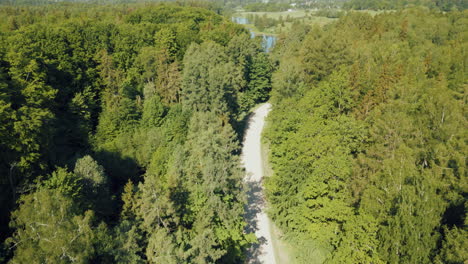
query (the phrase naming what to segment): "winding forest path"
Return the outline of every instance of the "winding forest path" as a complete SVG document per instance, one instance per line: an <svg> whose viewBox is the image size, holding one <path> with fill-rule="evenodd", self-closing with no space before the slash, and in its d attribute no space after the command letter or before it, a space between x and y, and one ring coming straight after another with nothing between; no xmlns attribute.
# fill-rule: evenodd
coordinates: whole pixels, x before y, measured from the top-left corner
<svg viewBox="0 0 468 264"><path fill-rule="evenodd" d="M267 216L265 210L265 202L262 185L262 179L264 175L261 148L261 135L265 122L265 118L269 113L271 106L269 103L265 103L256 109L249 118L246 132L244 138L244 142L242 152L242 162L246 171L245 182L249 188L247 193L248 201L248 205L246 211L246 219L248 224L247 229L248 232L255 232L259 243L252 246L247 253L247 263L256 263L274 264L276 263L272 237L270 220Z"/></svg>

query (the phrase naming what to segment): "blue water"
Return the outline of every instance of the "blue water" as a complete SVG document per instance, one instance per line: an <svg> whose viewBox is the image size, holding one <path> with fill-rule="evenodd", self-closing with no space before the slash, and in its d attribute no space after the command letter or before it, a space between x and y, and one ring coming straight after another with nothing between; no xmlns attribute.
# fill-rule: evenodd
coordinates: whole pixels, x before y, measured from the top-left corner
<svg viewBox="0 0 468 264"><path fill-rule="evenodd" d="M247 18L239 17L232 17L232 22L236 22L235 23L243 25L248 24L248 22L249 22Z"/></svg>
<svg viewBox="0 0 468 264"><path fill-rule="evenodd" d="M273 47L276 43L277 38L276 36L261 34L257 36L254 32L250 31L251 38L260 37L262 38L262 42L261 43L264 51L268 53Z"/></svg>
<svg viewBox="0 0 468 264"><path fill-rule="evenodd" d="M262 46L264 51L268 53L273 47L275 45L277 38L276 36L261 34L257 36L253 31L250 31L251 38L260 37L262 38ZM239 17L232 17L232 21L238 24L245 25L245 24L249 24L249 22L247 18Z"/></svg>

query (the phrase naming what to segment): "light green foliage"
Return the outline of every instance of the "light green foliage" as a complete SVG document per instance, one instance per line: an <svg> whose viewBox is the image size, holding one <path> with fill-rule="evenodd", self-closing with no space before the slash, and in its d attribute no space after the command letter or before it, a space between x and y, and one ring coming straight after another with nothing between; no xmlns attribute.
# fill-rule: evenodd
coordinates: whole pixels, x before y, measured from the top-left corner
<svg viewBox="0 0 468 264"><path fill-rule="evenodd" d="M77 199L81 198L82 191L83 187L83 183L82 179L74 174L75 173L68 172L67 168L57 168L51 175L49 179L44 182L44 186L50 189L54 189L60 192L61 194L69 196L73 199Z"/></svg>
<svg viewBox="0 0 468 264"><path fill-rule="evenodd" d="M112 213L112 208L111 199L109 191L109 180L107 176L104 172L104 168L100 165L90 156L87 155L82 158L78 159L75 164L74 173L81 182L83 186L83 198L80 202L84 204L86 208L92 208L99 214L106 215Z"/></svg>
<svg viewBox="0 0 468 264"><path fill-rule="evenodd" d="M146 254L148 258L149 263L159 263L176 264L181 262L180 258L176 255L173 238L167 233L166 229L162 228L158 228L157 230L153 231L151 235L148 240L148 245L146 250Z"/></svg>
<svg viewBox="0 0 468 264"><path fill-rule="evenodd" d="M122 194L122 201L123 203L122 210L121 214L123 219L131 219L135 217L136 206L135 192L138 190L130 179L124 187L124 190Z"/></svg>
<svg viewBox="0 0 468 264"><path fill-rule="evenodd" d="M140 118L140 109L138 109L135 100L130 99L125 97L109 95L110 98L106 105L105 110L101 115L99 120L99 124L97 128L97 136L99 139L104 138L112 138L117 136L120 132L124 132L132 129L133 126L138 123L138 119Z"/></svg>
<svg viewBox="0 0 468 264"><path fill-rule="evenodd" d="M33 163L42 167L45 165L40 162L41 151L45 144L40 144L46 141L45 135L45 123L51 120L53 117L52 113L48 110L34 107L23 106L17 110L14 116L13 129L17 138L13 149L18 152L19 160L15 161L18 167L23 171L28 171L32 166Z"/></svg>
<svg viewBox="0 0 468 264"><path fill-rule="evenodd" d="M328 82L322 82L318 87L321 91L323 97L322 100L328 101L334 107L329 111L332 111L332 109L336 109L339 113L346 113L350 111L354 107L356 95L356 91L349 89L349 74L343 67L341 70L333 72L330 76Z"/></svg>
<svg viewBox="0 0 468 264"><path fill-rule="evenodd" d="M156 49L163 51L166 51L169 55L169 57L174 58L178 49L176 41L176 37L174 33L171 29L165 28L163 28L155 34L155 39Z"/></svg>
<svg viewBox="0 0 468 264"><path fill-rule="evenodd" d="M346 187L350 180L352 173L351 153L357 151L365 137L362 125L357 121L345 116L340 116L338 110L333 101L327 98L329 83L324 83L321 89L317 88L310 91L298 104L297 108L287 108L297 119L292 132L287 126L274 134L267 134L276 151L272 152L272 163L276 165L274 174L267 182L268 197L274 205L273 212L277 212L277 222L293 231L307 232L316 242L324 247L335 242L343 224L354 214L350 201L352 195ZM312 112L296 116L294 111L308 111ZM278 140L287 142L276 147ZM283 122L292 121L291 119L282 121L274 120L272 122ZM324 117L328 117L327 123L323 122ZM282 160L288 160L287 164Z"/></svg>
<svg viewBox="0 0 468 264"><path fill-rule="evenodd" d="M462 196L467 187L466 164L462 161L466 151L466 144L463 140L466 120L463 116L464 100L460 95L466 84L459 79L460 57L467 58L464 52L448 52L464 43L459 26L463 15L457 12L442 14L416 8L372 17L366 14L352 13L339 19L336 24L321 29L317 28L302 33L295 31L285 38L285 44L275 51L280 64L273 78L273 98L274 108L266 135L271 147L271 160L275 174L266 182L268 198L272 205L271 216L289 235L300 234L321 252L329 252L324 263L430 263L435 260L441 263L462 263L462 254L459 250L466 241L459 236L466 230L463 220L466 214ZM309 244L295 241L301 249Z"/></svg>
<svg viewBox="0 0 468 264"><path fill-rule="evenodd" d="M454 227L451 229L445 228L444 231L446 237L443 244L439 255L436 260L436 263L463 263L468 257L466 250L468 243L468 236L466 228L466 223L464 228L460 228Z"/></svg>
<svg viewBox="0 0 468 264"><path fill-rule="evenodd" d="M93 215L92 211L87 211L84 215L80 215L70 198L62 195L59 191L44 189L40 189L30 194L22 196L20 208L13 213L11 227L16 228L16 232L8 242L16 249L15 254L12 260L13 263L42 263L46 262L63 263L73 262L84 263L91 261L94 251L93 245L94 233L92 229Z"/></svg>
<svg viewBox="0 0 468 264"><path fill-rule="evenodd" d="M145 99L144 104L143 112L141 122L142 120L142 125L148 127L157 127L161 126L166 110L162 103L160 99L157 95L153 96Z"/></svg>
<svg viewBox="0 0 468 264"><path fill-rule="evenodd" d="M380 258L377 251L378 241L376 236L378 229L377 223L373 217L368 215L355 215L348 218L343 227L343 234L336 243L336 250L327 263L384 263Z"/></svg>
<svg viewBox="0 0 468 264"><path fill-rule="evenodd" d="M75 175L84 182L84 186L86 190L95 194L98 194L106 184L107 180L103 167L98 164L91 156L87 155L82 158L78 159L75 165L74 172Z"/></svg>
<svg viewBox="0 0 468 264"><path fill-rule="evenodd" d="M28 62L24 61L25 65L17 65L17 62L11 66L21 67L25 67L20 70L12 72L13 77L23 88L21 92L25 99L28 104L35 106L40 106L51 102L54 98L57 92L49 86L45 84L46 73L40 71L40 66L37 61L34 59ZM14 60L22 61L20 59L15 56L21 56L21 54L10 54L9 61L16 61Z"/></svg>

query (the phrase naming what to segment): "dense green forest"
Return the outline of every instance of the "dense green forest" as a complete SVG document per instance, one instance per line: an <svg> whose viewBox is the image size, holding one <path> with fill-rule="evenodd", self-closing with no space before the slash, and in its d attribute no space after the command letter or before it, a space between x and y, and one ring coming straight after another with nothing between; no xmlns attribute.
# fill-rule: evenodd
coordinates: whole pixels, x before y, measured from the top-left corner
<svg viewBox="0 0 468 264"><path fill-rule="evenodd" d="M295 260L299 263L431 263L465 263L468 259L467 179L466 113L468 12L445 12L429 11L425 8L415 8L372 16L365 13L351 13L324 27L297 26L278 40L273 57L280 64L273 76L272 102L273 106L265 138L270 147L270 159L274 173L266 182L267 195L271 205L270 214L295 248Z"/></svg>
<svg viewBox="0 0 468 264"><path fill-rule="evenodd" d="M325 24L299 18L250 14L249 19L259 28L286 24L272 53L263 52L261 38L253 39L247 29L222 16L240 5L251 11L276 11L289 9L290 2L225 1L161 3L141 0L52 1L46 0L0 1L0 46L0 263L243 263L247 247L258 242L254 234L246 232L245 208L247 201L239 155L245 122L252 108L268 99L273 106L264 135L273 175L264 181L270 216L291 246L292 263L465 263L468 259L466 108L468 28L466 1L375 1L351 0L344 4L347 9L386 9L392 12L360 12L329 8L342 7L344 1L312 1L312 7L325 7L312 15L331 18ZM310 7L311 1L297 1L297 8Z"/></svg>
<svg viewBox="0 0 468 264"><path fill-rule="evenodd" d="M243 173L239 163L239 140L243 117L254 104L266 100L270 89L271 65L258 40L250 38L247 30L212 12L202 8L172 4L112 5L79 5L68 4L31 7L0 7L0 169L1 245L0 262L27 263L240 263L244 257L244 249L256 240L254 236L244 232L244 206Z"/></svg>

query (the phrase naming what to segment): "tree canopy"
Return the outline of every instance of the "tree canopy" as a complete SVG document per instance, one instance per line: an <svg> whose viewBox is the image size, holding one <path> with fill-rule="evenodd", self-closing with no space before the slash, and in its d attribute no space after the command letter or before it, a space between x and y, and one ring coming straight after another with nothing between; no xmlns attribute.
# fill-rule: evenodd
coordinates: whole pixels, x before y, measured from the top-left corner
<svg viewBox="0 0 468 264"><path fill-rule="evenodd" d="M266 183L268 199L272 205L271 215L289 237L300 237L300 241L291 239L298 251L307 252L311 244L317 249L312 258L320 258L327 263L461 263L467 259L459 250L468 240L461 237L466 230L466 194L467 190L465 128L467 124L464 112L466 83L465 54L466 12L439 13L420 8L415 8L373 16L361 13L350 13L329 26L321 28L297 29L280 39L274 56L279 60L278 70L273 74L273 110L270 116L266 137L271 149L270 157L274 173ZM299 262L308 263L309 255L296 254Z"/></svg>
<svg viewBox="0 0 468 264"><path fill-rule="evenodd" d="M66 4L14 7L0 6L0 173L1 239L2 243L0 259L13 262L96 263L238 263L244 259L244 249L254 242L252 235L244 232L244 194L239 157L239 128L243 118L254 104L265 100L269 92L269 65L257 40L250 39L247 30L204 8L168 3L120 5ZM231 49L241 41L243 46Z"/></svg>

